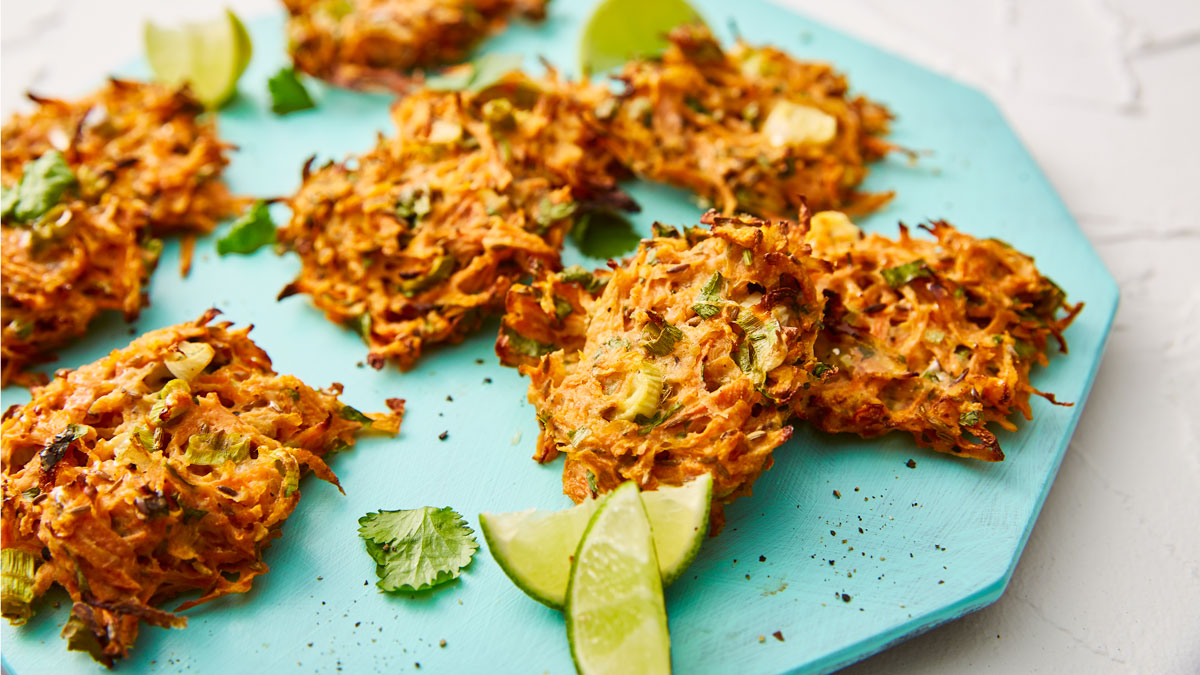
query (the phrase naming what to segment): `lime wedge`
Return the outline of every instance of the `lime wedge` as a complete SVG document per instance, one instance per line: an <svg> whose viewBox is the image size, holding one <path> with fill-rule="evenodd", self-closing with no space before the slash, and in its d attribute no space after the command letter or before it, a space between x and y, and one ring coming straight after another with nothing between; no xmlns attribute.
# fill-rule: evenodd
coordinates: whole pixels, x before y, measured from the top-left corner
<svg viewBox="0 0 1200 675"><path fill-rule="evenodd" d="M567 592L566 613L568 640L577 670L585 675L636 672L649 674L670 673L670 644L662 586L649 519L635 484L625 483L612 492L595 512L576 551Z"/></svg>
<svg viewBox="0 0 1200 675"><path fill-rule="evenodd" d="M500 514L480 513L481 528L493 557L517 587L534 599L554 609L561 609L564 605L571 560L589 520L602 499L588 501L564 511L553 512L532 510ZM641 495L649 515L663 584L669 584L679 577L694 559L707 533L712 484L711 476L706 474L680 487L665 487Z"/></svg>
<svg viewBox="0 0 1200 675"><path fill-rule="evenodd" d="M144 28L144 38L147 57L157 80L170 86L177 86L187 82L198 100L208 107L216 108L231 98L236 91L237 81L249 62L252 50L249 35L240 20L231 12L227 10L222 16L204 22L184 24L178 27L162 27L147 21Z"/></svg>
<svg viewBox="0 0 1200 675"><path fill-rule="evenodd" d="M685 571L695 558L707 534L712 495L712 475L705 474L680 487L665 487L641 494L650 519L663 585L670 585Z"/></svg>
<svg viewBox="0 0 1200 675"><path fill-rule="evenodd" d="M618 66L633 58L653 56L662 53L668 45L666 34L678 24L703 21L698 12L684 0L602 0L593 12L584 29L580 45L580 60L582 72L586 74L601 73Z"/></svg>
<svg viewBox="0 0 1200 675"><path fill-rule="evenodd" d="M488 548L499 565L517 587L534 599L554 609L562 609L568 583L571 561L589 521L596 509L599 500L588 500L576 506L559 512L529 510L502 514L480 513L480 523Z"/></svg>

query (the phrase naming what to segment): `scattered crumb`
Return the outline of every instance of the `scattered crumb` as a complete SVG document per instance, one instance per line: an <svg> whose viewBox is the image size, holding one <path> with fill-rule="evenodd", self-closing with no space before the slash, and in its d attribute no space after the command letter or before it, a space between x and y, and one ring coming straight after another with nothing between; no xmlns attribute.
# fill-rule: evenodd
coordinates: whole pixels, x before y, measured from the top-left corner
<svg viewBox="0 0 1200 675"><path fill-rule="evenodd" d="M448 436L448 431L442 431L438 436L439 441L443 441L447 440Z"/></svg>
<svg viewBox="0 0 1200 675"><path fill-rule="evenodd" d="M518 445L520 443L522 436L522 432L519 430L515 432L515 433L510 443L514 446Z"/></svg>
<svg viewBox="0 0 1200 675"><path fill-rule="evenodd" d="M911 469L915 469L916 468L916 464L915 460L910 458L906 463L906 466Z"/></svg>
<svg viewBox="0 0 1200 675"><path fill-rule="evenodd" d="M841 495L840 491L839 491L835 489L832 494L836 498L840 499Z"/></svg>
<svg viewBox="0 0 1200 675"><path fill-rule="evenodd" d="M778 641L783 642L784 638L781 631L776 631L772 634Z"/></svg>
<svg viewBox="0 0 1200 675"><path fill-rule="evenodd" d="M765 562L766 560L766 559L765 555L760 555L759 557L759 561L761 562Z"/></svg>
<svg viewBox="0 0 1200 675"><path fill-rule="evenodd" d="M844 602L848 603L850 602L852 598L849 594L845 593L841 593L840 596L843 601Z"/></svg>
<svg viewBox="0 0 1200 675"><path fill-rule="evenodd" d="M447 646L447 642L445 639L441 639L440 641L439 639L439 647L443 648Z"/></svg>
<svg viewBox="0 0 1200 675"><path fill-rule="evenodd" d="M759 635L757 639L759 643L764 643L765 641L765 636L763 635Z"/></svg>

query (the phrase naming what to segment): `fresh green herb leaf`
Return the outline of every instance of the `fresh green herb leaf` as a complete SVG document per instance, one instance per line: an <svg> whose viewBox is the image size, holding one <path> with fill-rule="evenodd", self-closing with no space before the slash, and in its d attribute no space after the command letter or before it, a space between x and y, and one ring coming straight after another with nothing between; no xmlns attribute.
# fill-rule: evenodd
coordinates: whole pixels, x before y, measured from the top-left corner
<svg viewBox="0 0 1200 675"><path fill-rule="evenodd" d="M36 159L25 164L21 178L16 186L5 191L3 202L3 216L5 220L12 220L17 223L26 224L35 221L59 204L67 190L77 185L77 179L61 153L56 150L46 152Z"/></svg>
<svg viewBox="0 0 1200 675"><path fill-rule="evenodd" d="M586 476L587 483L590 491L593 497L598 494L598 487L595 474L590 470L588 470Z"/></svg>
<svg viewBox="0 0 1200 675"><path fill-rule="evenodd" d="M233 222L228 232L217 241L217 252L221 255L232 253L249 254L266 245L273 244L276 240L276 228L271 218L267 203L263 201L256 201L245 213Z"/></svg>
<svg viewBox="0 0 1200 675"><path fill-rule="evenodd" d="M555 350L554 345L542 343L531 338L525 337L517 333L509 327L504 326L504 334L508 340L508 344L515 352L534 358L538 358Z"/></svg>
<svg viewBox="0 0 1200 675"><path fill-rule="evenodd" d="M449 508L422 507L416 509L389 511L383 510L365 515L359 519L359 533L369 554L376 564L377 586L384 591L418 591L437 586L458 577L471 560L478 546L472 529L467 526L462 516Z"/></svg>
<svg viewBox="0 0 1200 675"><path fill-rule="evenodd" d="M189 464L209 466L219 466L228 461L238 463L249 457L250 445L249 439L236 433L222 431L214 433L196 433L189 437L185 452L182 458L185 463Z"/></svg>
<svg viewBox="0 0 1200 675"><path fill-rule="evenodd" d="M358 410L348 405L344 405L340 411L340 416L344 419L351 421L357 422L368 428L371 424L371 419Z"/></svg>
<svg viewBox="0 0 1200 675"><path fill-rule="evenodd" d="M580 284L586 292L594 294L601 289L607 284L607 279L599 279L582 267L578 265L572 265L562 270L558 277L565 282L572 282Z"/></svg>
<svg viewBox="0 0 1200 675"><path fill-rule="evenodd" d="M656 356L664 356L672 352L676 343L684 337L681 330L665 321L659 322L650 321L643 328L643 346L648 354Z"/></svg>
<svg viewBox="0 0 1200 675"><path fill-rule="evenodd" d="M273 114L282 115L302 110L314 108L315 104L297 73L292 67L283 67L275 75L268 80L268 88L272 101L271 107Z"/></svg>
<svg viewBox="0 0 1200 675"><path fill-rule="evenodd" d="M812 375L819 378L824 375L824 374L833 370L833 367L823 362L818 362L814 367L812 371Z"/></svg>
<svg viewBox="0 0 1200 675"><path fill-rule="evenodd" d="M959 425L966 427L974 427L979 423L980 415L979 411L973 410L960 414Z"/></svg>
<svg viewBox="0 0 1200 675"><path fill-rule="evenodd" d="M425 87L432 90L449 91L465 90L473 92L479 92L493 85L510 72L521 68L524 58L519 54L487 53L467 63L450 68L437 75L425 78Z"/></svg>
<svg viewBox="0 0 1200 675"><path fill-rule="evenodd" d="M881 274L888 285L894 288L898 288L920 277L930 277L933 275L922 258L914 261L890 268L882 270Z"/></svg>
<svg viewBox="0 0 1200 675"><path fill-rule="evenodd" d="M21 318L16 318L11 321L10 324L13 328L18 338L23 339L28 338L32 333L34 326L34 322Z"/></svg>
<svg viewBox="0 0 1200 675"><path fill-rule="evenodd" d="M724 284L724 279L720 272L715 272L702 288L696 302L693 306L693 310L698 315L706 319L716 315L720 310L720 303L723 299L722 295Z"/></svg>
<svg viewBox="0 0 1200 675"><path fill-rule="evenodd" d="M605 260L619 257L635 249L640 239L631 222L620 213L608 210L585 212L571 229L571 237L576 246L584 256Z"/></svg>
<svg viewBox="0 0 1200 675"><path fill-rule="evenodd" d="M204 509L195 508L181 502L180 503L183 517L182 518L184 524L188 524L192 522L198 521L207 515L208 511Z"/></svg>

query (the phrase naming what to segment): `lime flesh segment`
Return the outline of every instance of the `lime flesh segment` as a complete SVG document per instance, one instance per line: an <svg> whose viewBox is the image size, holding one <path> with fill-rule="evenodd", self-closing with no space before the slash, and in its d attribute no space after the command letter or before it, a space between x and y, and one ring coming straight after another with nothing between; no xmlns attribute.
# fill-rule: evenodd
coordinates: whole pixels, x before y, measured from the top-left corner
<svg viewBox="0 0 1200 675"><path fill-rule="evenodd" d="M566 510L556 512L529 510L504 514L480 513L481 528L490 551L499 565L517 587L534 599L554 609L562 609L569 577L572 558L599 501L593 499Z"/></svg>
<svg viewBox="0 0 1200 675"><path fill-rule="evenodd" d="M677 25L702 20L697 11L683 0L603 0L596 8L585 26L580 45L580 60L582 72L586 74L600 73L621 65L630 59L657 55L663 52L668 44L666 34Z"/></svg>
<svg viewBox="0 0 1200 675"><path fill-rule="evenodd" d="M586 675L636 672L649 674L670 673L670 644L662 586L649 519L635 484L625 483L611 493L593 516L576 552L567 592L566 615L568 639L577 670Z"/></svg>
<svg viewBox="0 0 1200 675"><path fill-rule="evenodd" d="M176 28L159 26L147 21L144 30L144 36L147 58L157 80L169 86L178 86L187 82L198 101L211 108L218 107L233 96L236 91L237 80L250 58L250 43L244 27L232 12L226 11L221 17L206 22L186 24Z"/></svg>
<svg viewBox="0 0 1200 675"><path fill-rule="evenodd" d="M680 487L666 487L640 494L650 518L663 585L670 585L685 571L695 558L707 534L712 495L712 478L710 474L705 474Z"/></svg>

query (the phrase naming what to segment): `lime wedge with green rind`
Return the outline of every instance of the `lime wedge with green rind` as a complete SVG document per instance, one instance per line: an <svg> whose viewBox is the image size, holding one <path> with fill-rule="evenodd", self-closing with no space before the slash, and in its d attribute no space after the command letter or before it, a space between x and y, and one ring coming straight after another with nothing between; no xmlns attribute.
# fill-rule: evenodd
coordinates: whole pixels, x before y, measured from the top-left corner
<svg viewBox="0 0 1200 675"><path fill-rule="evenodd" d="M660 570L664 586L673 583L692 563L707 535L712 497L712 478L710 474L703 474L685 485L677 487L663 487L658 490L640 493L651 523Z"/></svg>
<svg viewBox="0 0 1200 675"><path fill-rule="evenodd" d="M585 675L602 675L635 672L651 675L671 673L670 642L661 580L649 518L634 483L625 483L612 492L595 512L577 549L571 570L565 609L569 645L577 670Z"/></svg>
<svg viewBox="0 0 1200 675"><path fill-rule="evenodd" d="M562 609L569 577L571 560L586 528L600 500L590 499L574 507L558 512L531 510L502 514L480 513L480 523L488 548L499 565L517 587L534 599L554 609Z"/></svg>
<svg viewBox="0 0 1200 675"><path fill-rule="evenodd" d="M589 520L603 497L557 512L530 510L508 513L480 513L481 528L493 557L517 587L534 599L554 609L560 609L564 606L571 560ZM664 585L675 581L693 561L707 533L713 479L706 473L681 487L665 487L641 494L651 521L657 556Z"/></svg>
<svg viewBox="0 0 1200 675"><path fill-rule="evenodd" d="M169 86L178 86L188 83L194 96L207 107L215 108L227 101L236 93L237 81L249 62L252 50L249 36L240 20L227 9L220 17L204 22L190 23L175 27L163 27L147 21L144 28L144 38L147 57L156 80Z"/></svg>
<svg viewBox="0 0 1200 675"><path fill-rule="evenodd" d="M698 12L683 0L602 0L597 6L584 28L580 46L580 63L584 74L601 73L621 65L630 59L654 56L662 53L668 45L666 35L672 28L684 23L703 21Z"/></svg>

